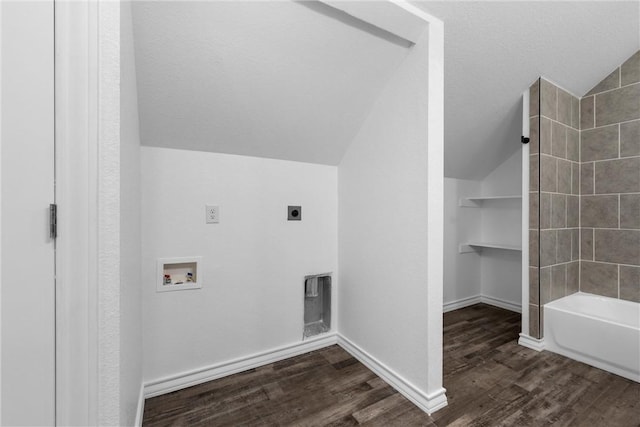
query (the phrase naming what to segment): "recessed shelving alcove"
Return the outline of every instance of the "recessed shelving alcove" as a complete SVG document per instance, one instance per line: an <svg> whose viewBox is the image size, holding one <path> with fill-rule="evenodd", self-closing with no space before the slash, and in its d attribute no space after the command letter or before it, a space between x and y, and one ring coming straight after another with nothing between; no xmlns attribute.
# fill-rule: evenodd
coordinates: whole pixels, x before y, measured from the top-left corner
<svg viewBox="0 0 640 427"><path fill-rule="evenodd" d="M509 242L501 242L498 236L490 236L488 240L483 239L460 243L458 247L460 253L482 253L483 249L496 249L510 251L522 251L522 245ZM495 195L493 196L473 196L460 198L458 202L458 207L469 208L483 208L489 203L493 203L500 209L509 209L513 208L509 201L515 201L522 200L522 195Z"/></svg>

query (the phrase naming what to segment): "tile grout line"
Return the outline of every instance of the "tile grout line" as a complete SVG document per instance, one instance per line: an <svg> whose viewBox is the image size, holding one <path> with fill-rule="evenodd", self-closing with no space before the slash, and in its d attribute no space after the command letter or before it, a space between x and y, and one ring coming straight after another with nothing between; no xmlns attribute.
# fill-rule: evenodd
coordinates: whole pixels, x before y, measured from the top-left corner
<svg viewBox="0 0 640 427"><path fill-rule="evenodd" d="M624 228L608 227L610 228L604 227L596 227L586 226L585 229L590 229L602 231L619 231L636 232L640 232L640 228Z"/></svg>
<svg viewBox="0 0 640 427"><path fill-rule="evenodd" d="M565 264L564 273L564 296L568 295L567 294L568 283L568 264Z"/></svg>
<svg viewBox="0 0 640 427"><path fill-rule="evenodd" d="M593 126L595 129L596 125L596 97L594 94L593 101Z"/></svg>
<svg viewBox="0 0 640 427"><path fill-rule="evenodd" d="M600 95L629 87L638 84L640 84L640 80L636 82L631 83L624 85L619 85L618 87L595 93L587 95L586 95L581 99L591 97L593 96L594 98L598 95Z"/></svg>
<svg viewBox="0 0 640 427"><path fill-rule="evenodd" d="M564 159L568 159L568 135L569 127L571 126L564 125L562 126L565 126L565 133L564 152Z"/></svg>
<svg viewBox="0 0 640 427"><path fill-rule="evenodd" d="M614 126L618 124L625 124L640 121L640 118L633 118L635 119L626 120L619 122L601 125L602 126L596 126L586 129L583 130L589 132L590 131L604 128Z"/></svg>
<svg viewBox="0 0 640 427"><path fill-rule="evenodd" d="M622 124L618 123L618 158L621 158L621 125Z"/></svg>
<svg viewBox="0 0 640 427"><path fill-rule="evenodd" d="M595 161L594 161L590 163L592 163L593 176L592 175L593 183L593 193L594 195L598 193L596 193L595 178L596 174L595 167Z"/></svg>
<svg viewBox="0 0 640 427"><path fill-rule="evenodd" d="M588 262L603 264L619 266L624 267L629 267L636 268L640 267L639 265L634 264L618 263L606 261L594 260L590 260L586 259L588 260L582 260Z"/></svg>
<svg viewBox="0 0 640 427"><path fill-rule="evenodd" d="M614 161L631 159L640 158L640 155L634 155L636 154L628 156L614 158L602 159L590 160L587 162L594 162L592 163L601 162L607 162ZM547 156L549 155L547 154L542 154Z"/></svg>
<svg viewBox="0 0 640 427"><path fill-rule="evenodd" d="M553 86L556 91L556 120L558 117L558 86L554 85ZM552 143L553 142L553 138L551 138ZM551 83L550 81L549 83Z"/></svg>

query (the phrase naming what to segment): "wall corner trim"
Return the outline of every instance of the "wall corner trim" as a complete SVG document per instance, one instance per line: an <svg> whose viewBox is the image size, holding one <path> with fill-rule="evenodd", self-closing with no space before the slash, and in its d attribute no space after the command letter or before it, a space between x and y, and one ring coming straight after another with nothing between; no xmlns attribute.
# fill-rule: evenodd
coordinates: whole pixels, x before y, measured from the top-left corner
<svg viewBox="0 0 640 427"><path fill-rule="evenodd" d="M442 387L428 394L420 390L397 373L363 350L347 338L342 335L338 334L337 339L337 344L349 353L400 393L417 406L423 411L430 415L436 411L447 406L446 390Z"/></svg>
<svg viewBox="0 0 640 427"><path fill-rule="evenodd" d="M518 344L536 351L540 352L544 350L545 346L544 339L537 339L530 336L526 334L520 333L520 337L518 341Z"/></svg>
<svg viewBox="0 0 640 427"><path fill-rule="evenodd" d="M144 412L145 396L145 387L144 383L141 383L138 400L137 406L136 417L134 423L134 427L141 427L142 425Z"/></svg>
<svg viewBox="0 0 640 427"><path fill-rule="evenodd" d="M209 366L203 367L150 381L144 384L144 397L148 398L161 395L238 373L316 350L336 344L337 338L334 332L315 339L311 339L273 349Z"/></svg>

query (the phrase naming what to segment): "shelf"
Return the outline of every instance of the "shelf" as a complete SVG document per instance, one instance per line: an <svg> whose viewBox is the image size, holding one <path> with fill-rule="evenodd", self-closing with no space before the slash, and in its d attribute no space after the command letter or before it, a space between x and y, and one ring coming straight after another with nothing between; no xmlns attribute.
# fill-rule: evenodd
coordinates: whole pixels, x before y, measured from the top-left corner
<svg viewBox="0 0 640 427"><path fill-rule="evenodd" d="M467 243L459 244L459 253L463 253L478 252L485 248L497 249L515 251L521 251L522 249L521 245L517 245L500 243L491 243L487 242L483 243L475 242L471 242Z"/></svg>
<svg viewBox="0 0 640 427"><path fill-rule="evenodd" d="M515 200L522 199L522 195L505 195L501 196L482 196L459 198L459 207L481 207L484 201L510 200Z"/></svg>

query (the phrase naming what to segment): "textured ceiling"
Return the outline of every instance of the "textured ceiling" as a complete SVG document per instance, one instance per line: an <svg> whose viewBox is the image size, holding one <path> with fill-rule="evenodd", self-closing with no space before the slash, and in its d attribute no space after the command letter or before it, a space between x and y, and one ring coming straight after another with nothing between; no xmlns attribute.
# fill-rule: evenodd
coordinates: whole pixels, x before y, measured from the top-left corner
<svg viewBox="0 0 640 427"><path fill-rule="evenodd" d="M521 132L521 95L537 77L542 76L580 97L640 48L640 2L585 1L491 2L484 1L468 2L448 1L444 2L416 1L415 5L443 20L445 24L445 175L449 177L471 179L483 178L518 149Z"/></svg>
<svg viewBox="0 0 640 427"><path fill-rule="evenodd" d="M382 88L408 51L403 41L317 2L251 2L135 1L133 9L142 144L147 145L209 151L337 165ZM445 176L480 180L519 149L521 129L521 93L540 75L580 97L640 47L640 3L607 1L503 1L445 2L415 1L415 5L445 21Z"/></svg>
<svg viewBox="0 0 640 427"><path fill-rule="evenodd" d="M336 165L355 136L380 91L408 52L409 43L318 2L248 2L136 1L133 5L133 14L141 135L143 145L228 153Z"/></svg>

